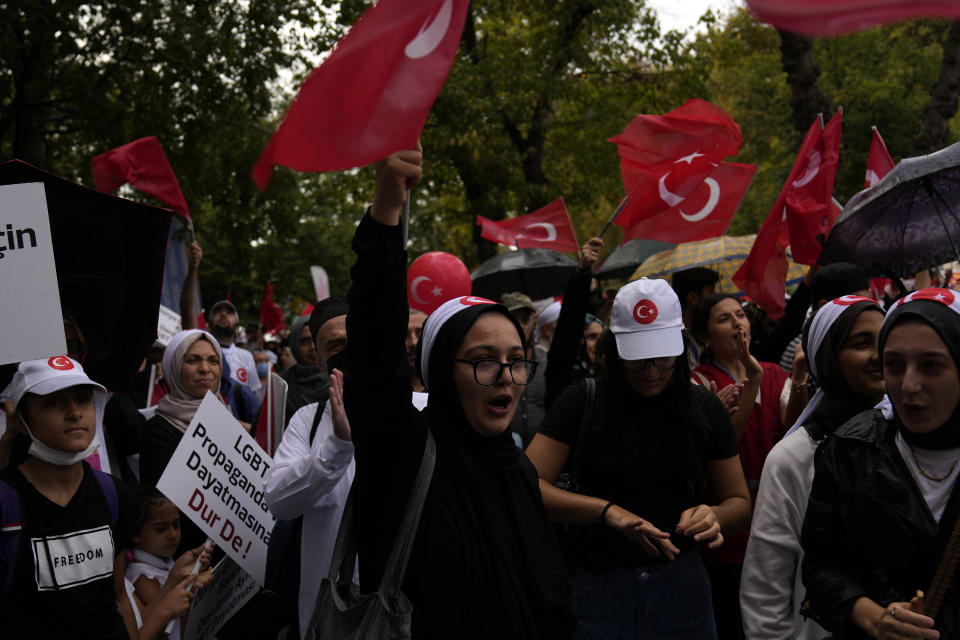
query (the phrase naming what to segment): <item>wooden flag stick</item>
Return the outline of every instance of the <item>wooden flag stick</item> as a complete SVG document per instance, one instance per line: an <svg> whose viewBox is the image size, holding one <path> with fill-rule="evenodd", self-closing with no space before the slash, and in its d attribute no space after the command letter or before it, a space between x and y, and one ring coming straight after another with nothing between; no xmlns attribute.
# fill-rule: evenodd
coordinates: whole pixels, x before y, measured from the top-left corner
<svg viewBox="0 0 960 640"><path fill-rule="evenodd" d="M602 238L620 213L628 202L628 197L624 197L621 201L618 206L597 237Z"/></svg>

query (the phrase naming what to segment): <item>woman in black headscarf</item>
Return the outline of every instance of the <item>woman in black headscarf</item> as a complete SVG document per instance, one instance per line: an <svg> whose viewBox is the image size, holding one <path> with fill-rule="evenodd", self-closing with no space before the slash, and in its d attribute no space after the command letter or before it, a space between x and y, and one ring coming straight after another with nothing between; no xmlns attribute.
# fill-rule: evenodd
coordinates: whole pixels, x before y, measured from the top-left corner
<svg viewBox="0 0 960 640"><path fill-rule="evenodd" d="M279 374L287 382L286 413L288 420L302 407L325 399L330 385L328 374L318 364L317 353L310 327L310 316L300 316L294 322L289 333L289 346L296 363Z"/></svg>
<svg viewBox="0 0 960 640"><path fill-rule="evenodd" d="M878 338L884 382L893 410L862 412L840 427L817 452L813 484L801 535L803 551L802 573L807 592L806 612L826 629L845 638L960 638L960 596L956 574L946 570L949 557L959 552L948 544L960 514L960 496L956 489L960 463L960 295L947 289L923 289L905 297L888 311Z"/></svg>
<svg viewBox="0 0 960 640"><path fill-rule="evenodd" d="M397 152L377 167L377 187L371 213L362 220L352 243L358 258L352 270L353 284L349 296L346 402L355 447L361 589L368 593L378 588L421 459L428 428L437 444L436 464L403 586L413 605L413 638L569 638L574 630L562 560L545 513L534 468L514 443L508 427L523 388L536 368L524 360L524 335L505 307L469 296L449 301L427 319L419 346L418 370L429 392L428 406L422 414L413 407L404 339L408 316L406 301L406 256L398 223L405 191L419 180L421 155L419 151Z"/></svg>

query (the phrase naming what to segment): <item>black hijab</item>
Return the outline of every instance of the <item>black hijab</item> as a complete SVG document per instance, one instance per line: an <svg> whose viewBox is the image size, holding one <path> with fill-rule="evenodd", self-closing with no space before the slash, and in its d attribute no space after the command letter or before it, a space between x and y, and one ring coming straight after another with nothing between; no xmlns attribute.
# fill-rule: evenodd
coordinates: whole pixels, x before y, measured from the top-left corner
<svg viewBox="0 0 960 640"><path fill-rule="evenodd" d="M955 366L960 370L960 318L953 308L942 303L926 299L913 299L909 296L887 314L879 336L879 347L882 361L883 348L890 333L897 323L905 319L919 320L929 325L938 335L948 348ZM940 450L960 447L960 402L952 414L943 425L928 433L916 433L906 428L894 409L894 421L901 436L911 445L918 448L930 450Z"/></svg>
<svg viewBox="0 0 960 640"><path fill-rule="evenodd" d="M299 408L315 402L322 402L326 400L330 384L328 375L321 367L305 363L300 352L300 337L303 327L310 321L310 317L301 316L292 324L289 339L289 345L296 363L279 374L288 384L286 400L288 421Z"/></svg>
<svg viewBox="0 0 960 640"><path fill-rule="evenodd" d="M803 329L802 346L805 354L816 359L817 382L824 393L823 399L812 414L813 422L805 425L813 437L818 440L833 431L855 415L876 405L882 398L882 393L876 396L865 396L854 390L846 380L839 364L838 357L858 317L863 313L869 311L883 313L880 307L872 301L855 302L845 309L830 326L826 335L815 354L809 352L809 336L810 322Z"/></svg>
<svg viewBox="0 0 960 640"><path fill-rule="evenodd" d="M545 512L534 467L514 442L510 429L495 436L483 436L467 423L453 379L454 358L467 332L483 313L499 313L510 320L523 344L523 331L502 305L485 304L466 307L449 318L440 328L428 354L430 377L427 423L437 443L437 465L417 539L420 556L411 563L411 578L429 604L424 616L415 616L415 623L427 637L442 637L450 633L441 628L447 616L475 626L475 637L548 639L571 637L575 623L569 610L570 594L560 550ZM465 587L446 589L431 580L459 569L465 574L450 577ZM459 568L444 564L455 557ZM418 370L424 352L418 346Z"/></svg>

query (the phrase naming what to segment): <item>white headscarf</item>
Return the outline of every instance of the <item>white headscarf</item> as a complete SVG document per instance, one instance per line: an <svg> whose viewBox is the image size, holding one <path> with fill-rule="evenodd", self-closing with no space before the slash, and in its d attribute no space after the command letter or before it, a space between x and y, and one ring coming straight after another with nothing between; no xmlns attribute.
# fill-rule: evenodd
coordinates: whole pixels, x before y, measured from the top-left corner
<svg viewBox="0 0 960 640"><path fill-rule="evenodd" d="M165 351L162 363L164 375L170 388L170 393L159 400L156 411L181 432L185 432L202 401L202 398L195 398L186 391L182 384L181 371L184 357L192 345L199 339L206 339L213 347L220 359L222 372L223 355L219 345L212 335L202 330L194 329L179 332L172 338ZM218 379L216 388L211 390L215 393L219 392L220 380Z"/></svg>
<svg viewBox="0 0 960 640"><path fill-rule="evenodd" d="M816 312L809 326L807 347L811 351L805 354L808 367L816 379L818 375L816 362L818 353L834 322L852 305L859 302L870 302L876 305L878 310L882 312L880 305L874 299L853 295L844 295L825 304ZM809 421L817 407L822 403L825 394L822 388L818 388L817 393L811 398L803 411L786 435L789 435Z"/></svg>
<svg viewBox="0 0 960 640"><path fill-rule="evenodd" d="M428 374L428 365L431 351L439 331L446 322L457 313L477 305L488 304L498 304L493 301L475 296L462 296L445 302L428 316L424 323L420 340L421 358L420 366L423 385L429 389Z"/></svg>
<svg viewBox="0 0 960 640"><path fill-rule="evenodd" d="M561 303L555 301L542 310L537 317L535 324L533 339L534 344L539 344L543 325L548 323L553 324L558 320L561 308Z"/></svg>

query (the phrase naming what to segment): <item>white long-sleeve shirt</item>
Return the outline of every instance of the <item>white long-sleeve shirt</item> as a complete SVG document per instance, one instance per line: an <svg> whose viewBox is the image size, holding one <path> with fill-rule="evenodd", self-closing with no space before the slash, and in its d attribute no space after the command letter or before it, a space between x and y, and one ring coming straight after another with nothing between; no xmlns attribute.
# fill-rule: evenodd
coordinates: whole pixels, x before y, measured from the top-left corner
<svg viewBox="0 0 960 640"><path fill-rule="evenodd" d="M300 638L304 637L312 615L321 582L328 572L344 508L355 473L354 448L351 442L343 441L334 434L332 417L329 402L325 407L311 446L309 439L311 425L318 405L313 403L298 410L291 419L265 478L265 498L268 506L276 518L288 520L303 516L301 552L299 608Z"/></svg>
<svg viewBox="0 0 960 640"><path fill-rule="evenodd" d="M817 446L806 429L802 427L775 445L768 455L762 471L741 578L740 595L741 614L746 638L750 640L820 640L830 634L815 622L800 615L799 611L805 592L801 579L800 566L803 554L800 542L801 529L814 475L814 454Z"/></svg>

